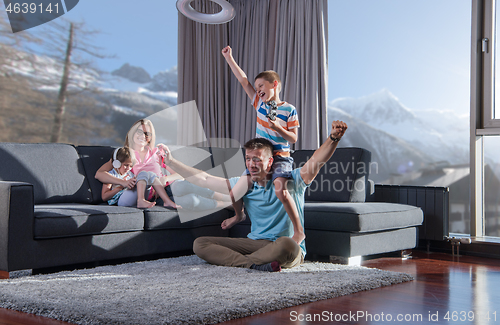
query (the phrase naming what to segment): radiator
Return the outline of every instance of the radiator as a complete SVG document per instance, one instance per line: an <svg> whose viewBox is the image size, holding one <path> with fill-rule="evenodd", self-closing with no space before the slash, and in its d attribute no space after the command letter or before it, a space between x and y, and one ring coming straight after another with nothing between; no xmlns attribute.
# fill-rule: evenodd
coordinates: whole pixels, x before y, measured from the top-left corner
<svg viewBox="0 0 500 325"><path fill-rule="evenodd" d="M449 236L449 188L445 187L390 185L379 185L375 185L374 202L385 202L406 204L419 207L423 210L424 216L423 224L419 228L419 240L437 240L442 241L444 236Z"/></svg>

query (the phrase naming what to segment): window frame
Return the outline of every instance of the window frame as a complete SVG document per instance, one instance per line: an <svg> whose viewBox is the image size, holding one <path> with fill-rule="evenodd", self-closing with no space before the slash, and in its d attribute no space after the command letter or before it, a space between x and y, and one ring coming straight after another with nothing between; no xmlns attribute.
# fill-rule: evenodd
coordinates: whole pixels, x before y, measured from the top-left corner
<svg viewBox="0 0 500 325"><path fill-rule="evenodd" d="M485 237L485 224L484 219L485 215L484 202L485 192L484 183L484 136L500 135L500 118L493 118L495 99L495 62L496 44L495 21L496 7L500 5L500 0L472 0L471 53L471 87L470 138L470 173L471 177L470 188L470 204L471 210L470 235L474 237ZM499 112L500 110L500 97L499 99Z"/></svg>
<svg viewBox="0 0 500 325"><path fill-rule="evenodd" d="M498 39L496 32L496 12L498 4L496 0L483 0L482 27L483 31L483 35L481 39L481 51L483 55L483 97L482 124L477 133L481 135L496 135L500 133L500 118L494 118L495 106L495 100L499 103L498 115L500 115L500 97L497 101L495 98L495 79L499 79L499 89L500 87L500 78L495 78L495 66L498 65L495 61L497 51L496 47Z"/></svg>

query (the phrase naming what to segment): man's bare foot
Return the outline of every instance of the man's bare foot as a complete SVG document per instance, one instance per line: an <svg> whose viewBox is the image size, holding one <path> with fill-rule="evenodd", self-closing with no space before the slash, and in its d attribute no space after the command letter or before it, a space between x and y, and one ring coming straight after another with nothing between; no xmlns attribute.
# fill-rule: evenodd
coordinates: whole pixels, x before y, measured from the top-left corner
<svg viewBox="0 0 500 325"><path fill-rule="evenodd" d="M221 228L224 230L229 229L238 223L245 220L246 218L245 214L241 215L243 216L238 216L236 215L230 218L224 220L221 224Z"/></svg>
<svg viewBox="0 0 500 325"><path fill-rule="evenodd" d="M139 200L137 203L137 207L140 208L150 208L156 205L156 202L151 202L144 199L145 200Z"/></svg>

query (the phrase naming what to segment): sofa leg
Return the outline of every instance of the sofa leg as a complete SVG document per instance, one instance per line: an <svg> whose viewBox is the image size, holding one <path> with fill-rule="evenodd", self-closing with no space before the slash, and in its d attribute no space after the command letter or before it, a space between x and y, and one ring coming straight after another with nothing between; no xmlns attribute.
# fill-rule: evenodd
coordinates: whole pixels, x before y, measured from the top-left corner
<svg viewBox="0 0 500 325"><path fill-rule="evenodd" d="M403 260L410 259L412 258L412 251L411 249L409 250L401 250L400 253L402 255L400 255Z"/></svg>
<svg viewBox="0 0 500 325"><path fill-rule="evenodd" d="M5 271L0 271L0 279L9 279L9 272Z"/></svg>
<svg viewBox="0 0 500 325"><path fill-rule="evenodd" d="M330 255L329 258L330 263L348 265L355 266L359 266L361 263L361 256L347 257L342 256L338 256Z"/></svg>

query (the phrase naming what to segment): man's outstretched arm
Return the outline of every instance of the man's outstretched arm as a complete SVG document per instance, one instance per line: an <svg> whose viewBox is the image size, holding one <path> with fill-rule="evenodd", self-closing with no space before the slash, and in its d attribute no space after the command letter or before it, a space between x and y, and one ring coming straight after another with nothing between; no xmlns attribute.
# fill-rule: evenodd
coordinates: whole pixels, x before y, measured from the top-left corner
<svg viewBox="0 0 500 325"><path fill-rule="evenodd" d="M186 165L179 161L174 159L168 147L160 143L161 148L165 151L165 158L164 163L190 182L201 187L208 188L214 191L225 194L229 194L230 188L229 180L228 179L211 175L203 171Z"/></svg>
<svg viewBox="0 0 500 325"><path fill-rule="evenodd" d="M306 184L310 184L314 179L317 175L322 166L330 159L337 147L339 141L344 134L347 128L347 124L341 121L332 121L332 127L329 138L316 150L311 158L304 165L301 170L301 176L303 180ZM337 142L331 139L337 139Z"/></svg>

